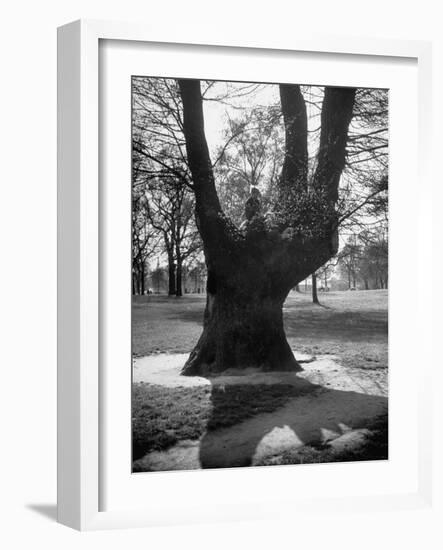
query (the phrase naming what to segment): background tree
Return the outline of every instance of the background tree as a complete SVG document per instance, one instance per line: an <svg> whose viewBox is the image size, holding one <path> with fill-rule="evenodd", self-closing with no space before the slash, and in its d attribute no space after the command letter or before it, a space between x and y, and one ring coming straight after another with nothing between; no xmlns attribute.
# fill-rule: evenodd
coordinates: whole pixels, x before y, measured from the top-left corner
<svg viewBox="0 0 443 550"><path fill-rule="evenodd" d="M175 81L166 79L148 79L135 77L133 81L133 184L144 194L148 208L147 224L162 237L163 247L168 263L168 295L182 296L182 280L183 264L194 251L201 248L201 243L194 219L194 196L191 190L192 185L186 157L179 92Z"/></svg>
<svg viewBox="0 0 443 550"><path fill-rule="evenodd" d="M132 200L132 294L145 294L148 271L148 260L153 257L158 250L159 242L159 238L156 230L148 224L148 213L149 209L146 197L140 193L138 188L134 185Z"/></svg>
<svg viewBox="0 0 443 550"><path fill-rule="evenodd" d="M244 208L252 187L256 187L260 189L262 197L262 208L267 211L267 206L271 201L283 159L283 153L281 145L283 136L279 113L273 105L268 107L253 107L247 110L235 119L229 119L224 133L225 143L217 153L217 160L214 166L214 172L218 196L223 210L238 227L244 222Z"/></svg>
<svg viewBox="0 0 443 550"><path fill-rule="evenodd" d="M190 265L188 272L188 276L191 293L192 292L200 294L205 292L206 274L206 267L205 262L198 258Z"/></svg>
<svg viewBox="0 0 443 550"><path fill-rule="evenodd" d="M319 304L318 296L317 283L317 274L315 271L311 276L311 280L312 298L312 302L315 304Z"/></svg>
<svg viewBox="0 0 443 550"><path fill-rule="evenodd" d="M354 236L349 240L340 252L338 256L338 265L343 275L347 279L348 289L356 289L357 285L357 280L359 272L359 268L361 257L361 247Z"/></svg>
<svg viewBox="0 0 443 550"><path fill-rule="evenodd" d="M363 248L359 268L359 275L363 281L365 290L381 288L379 289L386 289L388 286L388 242L383 238L381 238L374 242L370 242Z"/></svg>
<svg viewBox="0 0 443 550"><path fill-rule="evenodd" d="M177 184L174 178L163 178L160 182L155 179L149 180L146 189L149 199L148 221L150 225L162 236L164 248L168 261L168 265L169 295L182 296L182 280L183 264L190 255L201 248L201 243L194 219L194 198L189 193L185 186Z"/></svg>
<svg viewBox="0 0 443 550"><path fill-rule="evenodd" d="M158 264L157 262L157 266L152 270L151 275L151 279L153 287L153 291L159 294L162 288L167 282L167 275L165 269Z"/></svg>

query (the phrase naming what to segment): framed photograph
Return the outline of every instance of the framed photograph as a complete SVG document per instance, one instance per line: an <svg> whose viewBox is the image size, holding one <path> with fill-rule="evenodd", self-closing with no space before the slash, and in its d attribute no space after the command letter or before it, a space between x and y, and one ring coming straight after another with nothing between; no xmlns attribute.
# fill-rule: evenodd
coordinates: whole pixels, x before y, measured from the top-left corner
<svg viewBox="0 0 443 550"><path fill-rule="evenodd" d="M430 264L430 206L429 147L431 54L429 43L303 36L277 42L263 38L254 43L222 37L172 36L134 24L78 21L58 29L59 328L58 387L58 521L80 530L290 516L322 510L373 510L428 506L431 498L429 369L431 326L425 266Z"/></svg>

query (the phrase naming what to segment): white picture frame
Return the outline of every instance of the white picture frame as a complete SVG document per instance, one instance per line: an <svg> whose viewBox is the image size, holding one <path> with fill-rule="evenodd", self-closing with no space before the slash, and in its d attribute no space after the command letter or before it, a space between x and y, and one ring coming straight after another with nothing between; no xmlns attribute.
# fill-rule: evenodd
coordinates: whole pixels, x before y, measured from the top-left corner
<svg viewBox="0 0 443 550"><path fill-rule="evenodd" d="M424 361L415 386L417 401L418 450L416 478L410 484L415 488L383 494L349 494L344 496L330 492L327 498L314 490L312 498L292 496L282 491L267 495L265 490L259 499L236 497L237 502L232 504L202 501L186 508L177 496L177 506L130 506L126 501L110 510L103 510L100 486L103 481L103 415L106 409L102 405L100 338L101 329L100 302L103 298L100 287L101 242L99 217L102 209L99 182L100 133L99 122L100 103L99 94L99 41L110 40L131 43L194 45L203 51L213 47L231 48L234 58L236 51L269 51L282 56L287 52L305 52L343 56L361 56L386 57L392 60L411 59L418 65L418 175L421 193L418 223L424 236L430 231L431 185L429 153L430 119L431 45L426 42L401 41L307 35L279 39L262 37L255 42L239 39L227 41L223 36L188 35L185 29L172 35L136 24L96 21L78 21L61 27L58 33L58 284L58 519L60 523L82 530L175 524L180 523L291 516L296 512L313 512L332 507L341 511L360 509L366 511L397 508L416 508L430 505L432 489L431 466L431 403L429 385L431 361ZM175 483L181 487L202 484L192 473L154 474L174 477ZM430 307L417 293L417 303L427 323L432 323ZM429 266L432 260L432 247L421 245L419 261ZM220 482L221 473L204 471L204 484ZM153 493L146 499L155 503L155 491L161 491L161 477L152 478ZM425 347L430 337L429 325L420 332L420 342ZM253 474L274 483L267 467ZM224 482L227 475L235 476L236 483L245 471L223 472ZM426 275L424 269L417 269L417 288ZM279 469L281 480L287 475L290 467Z"/></svg>

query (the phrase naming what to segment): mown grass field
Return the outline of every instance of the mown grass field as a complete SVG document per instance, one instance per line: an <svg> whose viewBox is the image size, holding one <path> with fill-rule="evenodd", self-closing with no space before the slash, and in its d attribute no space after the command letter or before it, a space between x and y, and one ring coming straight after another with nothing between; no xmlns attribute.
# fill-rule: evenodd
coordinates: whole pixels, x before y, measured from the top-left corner
<svg viewBox="0 0 443 550"><path fill-rule="evenodd" d="M133 398L133 456L135 460L142 457L147 452L154 450L164 450L181 440L200 438L206 430L212 431L232 426L258 414L272 412L285 404L290 399L304 394L311 390L297 388L291 385L282 384L270 385L244 385L240 384L226 387L216 387L166 388L151 384L140 383L134 385Z"/></svg>
<svg viewBox="0 0 443 550"><path fill-rule="evenodd" d="M291 292L284 305L284 317L286 334L292 349L311 354L331 354L339 356L345 365L360 368L385 368L387 364L388 318L388 290L383 290L320 293L321 306L312 304L310 294ZM180 298L152 295L133 298L133 355L142 356L158 353L189 353L200 337L205 300L204 295L187 295Z"/></svg>

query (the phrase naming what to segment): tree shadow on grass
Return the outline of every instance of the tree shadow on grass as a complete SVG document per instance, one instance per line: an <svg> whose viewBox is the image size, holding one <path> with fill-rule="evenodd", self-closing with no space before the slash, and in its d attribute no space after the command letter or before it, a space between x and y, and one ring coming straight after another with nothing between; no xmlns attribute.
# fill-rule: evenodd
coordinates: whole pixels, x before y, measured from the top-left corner
<svg viewBox="0 0 443 550"><path fill-rule="evenodd" d="M228 406L233 402L232 392L236 392L235 385L225 386L224 391L212 391L212 411L207 430L200 443L199 457L202 468L223 468L252 466L267 456L278 454L304 444L318 446L350 429L365 428L371 420L387 413L388 401L386 397L363 394L353 391L330 390L320 387L294 375L294 384L302 384L303 394L286 402L283 406L252 416L239 424L223 427L229 410ZM243 406L246 410L250 405L247 392L242 394Z"/></svg>

